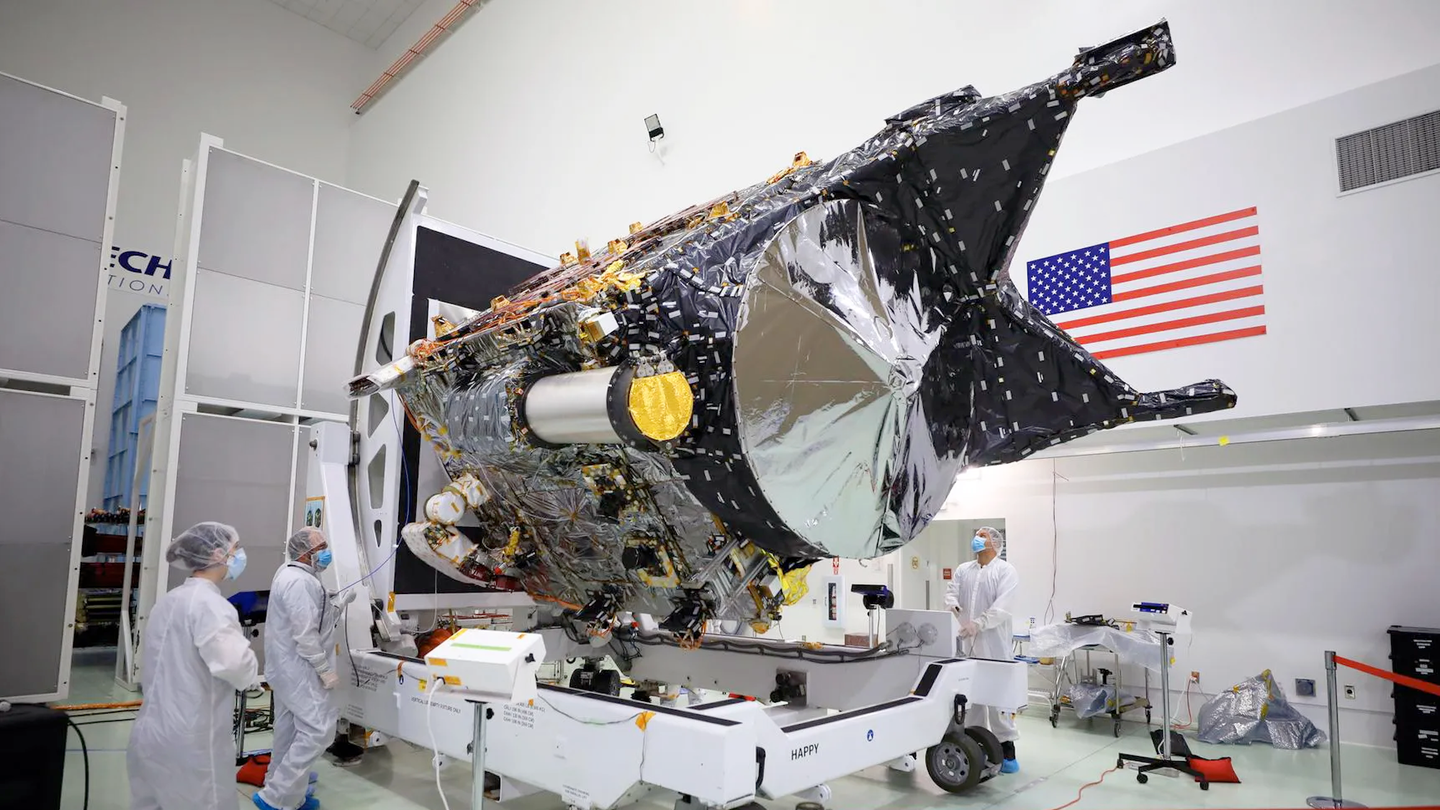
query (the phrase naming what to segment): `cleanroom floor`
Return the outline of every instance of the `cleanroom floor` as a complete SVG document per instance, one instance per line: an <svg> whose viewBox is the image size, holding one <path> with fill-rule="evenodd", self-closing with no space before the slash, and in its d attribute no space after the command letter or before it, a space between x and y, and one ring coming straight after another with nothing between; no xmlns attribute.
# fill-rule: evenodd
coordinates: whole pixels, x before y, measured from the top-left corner
<svg viewBox="0 0 1440 810"><path fill-rule="evenodd" d="M1117 752L1143 752L1148 743L1143 724L1126 722L1122 738L1113 738L1110 723L1063 720L1055 730L1040 713L1020 719L1019 756L1022 772L993 779L963 796L949 796L934 786L921 767L915 774L898 774L878 766L832 783L833 796L827 807L836 810L920 810L950 808L1049 810L1074 800L1079 789L1115 765ZM1295 752L1260 746L1238 747L1208 746L1190 741L1198 756L1231 756L1242 784L1216 784L1204 793L1190 780L1158 777L1141 786L1130 771L1111 773L1103 784L1087 789L1076 810L1115 808L1304 808L1307 796L1330 794L1328 754L1325 749ZM317 796L324 807L352 810L440 810L441 805L428 752L399 743L367 753L359 765L342 769L322 760ZM1371 808L1440 804L1440 771L1399 765L1388 749L1345 745L1345 796ZM125 754L131 723L117 722L83 727L90 754L90 810L122 810L129 807ZM113 684L113 659L77 656L68 703L131 700L136 698ZM83 810L84 761L73 730L67 755L64 809ZM442 781L451 809L469 808L470 770L461 762L443 772ZM559 810L565 806L558 797L540 795L506 804L515 810ZM657 797L636 806L645 810L672 807L673 798ZM236 808L253 809L247 786L237 786ZM247 736L246 749L268 747L268 734ZM763 803L770 808L791 810L794 799Z"/></svg>

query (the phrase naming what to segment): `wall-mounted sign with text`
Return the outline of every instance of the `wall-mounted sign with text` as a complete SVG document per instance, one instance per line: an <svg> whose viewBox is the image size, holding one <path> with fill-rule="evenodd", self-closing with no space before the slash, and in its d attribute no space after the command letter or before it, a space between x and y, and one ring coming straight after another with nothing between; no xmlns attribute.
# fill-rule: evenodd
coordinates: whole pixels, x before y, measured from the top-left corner
<svg viewBox="0 0 1440 810"><path fill-rule="evenodd" d="M171 260L137 250L125 250L112 245L107 284L110 289L168 299L168 283L171 273Z"/></svg>

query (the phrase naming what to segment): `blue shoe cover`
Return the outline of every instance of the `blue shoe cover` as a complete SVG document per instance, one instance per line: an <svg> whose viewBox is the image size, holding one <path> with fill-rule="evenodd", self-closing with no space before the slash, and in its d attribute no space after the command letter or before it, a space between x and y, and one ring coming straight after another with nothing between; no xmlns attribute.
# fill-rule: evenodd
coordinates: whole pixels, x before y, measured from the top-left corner
<svg viewBox="0 0 1440 810"><path fill-rule="evenodd" d="M299 810L320 810L320 802L307 792L307 798L301 806ZM258 792L251 797L254 804L259 810L278 810L262 799Z"/></svg>
<svg viewBox="0 0 1440 810"><path fill-rule="evenodd" d="M1002 763L1000 771L1003 774L1012 774L1018 772L1020 768L1016 759L1005 759Z"/></svg>

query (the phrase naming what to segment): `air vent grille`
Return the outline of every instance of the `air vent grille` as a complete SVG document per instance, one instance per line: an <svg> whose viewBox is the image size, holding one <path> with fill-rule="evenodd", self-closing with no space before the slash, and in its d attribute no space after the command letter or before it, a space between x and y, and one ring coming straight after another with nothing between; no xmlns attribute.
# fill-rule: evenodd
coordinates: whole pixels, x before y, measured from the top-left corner
<svg viewBox="0 0 1440 810"><path fill-rule="evenodd" d="M1440 110L1339 138L1336 142L1337 161L1341 191L1346 192L1440 169Z"/></svg>

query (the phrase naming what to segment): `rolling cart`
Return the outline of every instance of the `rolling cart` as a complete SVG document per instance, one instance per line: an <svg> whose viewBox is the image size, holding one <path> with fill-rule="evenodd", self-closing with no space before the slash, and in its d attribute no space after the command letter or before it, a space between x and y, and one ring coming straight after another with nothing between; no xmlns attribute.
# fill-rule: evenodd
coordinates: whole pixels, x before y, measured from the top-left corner
<svg viewBox="0 0 1440 810"><path fill-rule="evenodd" d="M1055 687L1050 696L1050 720L1052 727L1057 727L1060 714L1065 710L1075 711L1069 693L1071 688L1081 685L1110 686L1110 676L1114 675L1115 705L1106 713L1113 721L1113 735L1119 738L1123 715L1131 711L1144 709L1147 727L1152 724L1151 705L1146 697L1127 697L1123 691L1119 653L1103 646L1091 644L1077 649L1058 659L1055 665L1056 670ZM1092 656L1096 652L1113 656L1115 668L1095 668ZM1145 690L1142 694L1149 695L1149 671L1144 669ZM1081 674L1078 657L1083 652L1085 661L1085 675ZM1097 685L1096 678L1097 672L1100 679Z"/></svg>

